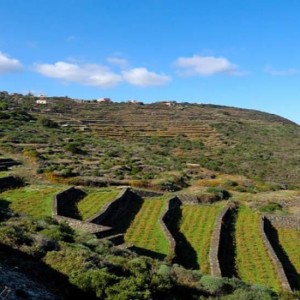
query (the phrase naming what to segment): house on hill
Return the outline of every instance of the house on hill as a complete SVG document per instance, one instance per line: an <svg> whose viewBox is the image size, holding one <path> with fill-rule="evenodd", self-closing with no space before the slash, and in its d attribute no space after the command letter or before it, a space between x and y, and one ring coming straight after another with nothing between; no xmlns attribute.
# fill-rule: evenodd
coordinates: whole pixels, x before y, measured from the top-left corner
<svg viewBox="0 0 300 300"><path fill-rule="evenodd" d="M112 103L112 102L111 98L100 98L96 100L98 101L96 102L101 103Z"/></svg>
<svg viewBox="0 0 300 300"><path fill-rule="evenodd" d="M142 105L145 104L141 101L135 100L128 100L128 102L126 103L133 104Z"/></svg>
<svg viewBox="0 0 300 300"><path fill-rule="evenodd" d="M46 101L47 96L43 94L40 94L38 97L37 101L36 99L36 104L41 104L43 105L47 104L47 99Z"/></svg>

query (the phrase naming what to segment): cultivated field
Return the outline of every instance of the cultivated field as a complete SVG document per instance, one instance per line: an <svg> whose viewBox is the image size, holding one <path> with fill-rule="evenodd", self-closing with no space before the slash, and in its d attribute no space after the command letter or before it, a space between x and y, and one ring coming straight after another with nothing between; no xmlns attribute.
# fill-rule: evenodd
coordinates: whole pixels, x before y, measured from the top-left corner
<svg viewBox="0 0 300 300"><path fill-rule="evenodd" d="M16 189L10 190L0 193L0 199L2 200L2 204L6 204L13 210L19 213L27 214L33 216L33 217L50 216L52 215L52 202L54 195L55 195L65 189L66 189L66 186L60 185L32 185Z"/></svg>
<svg viewBox="0 0 300 300"><path fill-rule="evenodd" d="M261 284L271 288L277 291L281 289L281 286L274 267L263 241L260 231L260 226L261 218L260 214L252 212L252 210L244 206L240 208L237 219L235 236L237 257L236 258L236 264L238 276L244 281L255 284Z"/></svg>
<svg viewBox="0 0 300 300"><path fill-rule="evenodd" d="M96 188L87 188L83 190L88 194L77 204L77 206L78 210L83 221L84 220L89 219L99 212L100 212L104 205L108 203L118 196L117 195L120 193L120 190L111 188L102 188L104 189Z"/></svg>
<svg viewBox="0 0 300 300"><path fill-rule="evenodd" d="M160 218L167 204L167 197L161 197L157 198L146 198L139 212L136 216L127 232L126 231L125 239L128 244L132 244L138 247L155 252L159 254L166 255L168 254L169 248L168 242L160 224Z"/></svg>
<svg viewBox="0 0 300 300"><path fill-rule="evenodd" d="M218 215L221 211L224 205L219 203L212 205L182 205L182 218L180 226L180 231L185 237L187 241L195 251L197 256L197 263L201 271L205 273L210 273L209 258L209 253L211 237L213 231L215 226L215 222Z"/></svg>

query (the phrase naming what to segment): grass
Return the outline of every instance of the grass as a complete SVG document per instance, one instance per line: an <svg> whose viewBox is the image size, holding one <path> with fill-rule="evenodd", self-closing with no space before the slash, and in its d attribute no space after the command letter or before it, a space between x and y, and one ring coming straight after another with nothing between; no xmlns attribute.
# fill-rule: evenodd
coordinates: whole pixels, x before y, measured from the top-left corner
<svg viewBox="0 0 300 300"><path fill-rule="evenodd" d="M167 203L167 197L156 197L154 198L146 198L139 212L136 216L134 220L126 233L125 238L126 243L131 244L144 249L156 252L160 254L167 255L169 250L168 242L160 224L160 218Z"/></svg>
<svg viewBox="0 0 300 300"><path fill-rule="evenodd" d="M220 203L212 205L182 205L182 218L180 226L180 230L187 240L187 241L192 247L195 251L197 255L197 262L202 272L206 273L210 273L209 258L209 253L211 237L215 224L216 218L223 208L223 204Z"/></svg>
<svg viewBox="0 0 300 300"><path fill-rule="evenodd" d="M106 188L102 189L96 188L88 188L90 189L85 189L87 196L80 201L77 206L78 209L81 216L82 220L86 220L92 217L99 212L100 212L104 205L108 203L118 196L120 192L120 190L111 188Z"/></svg>
<svg viewBox="0 0 300 300"><path fill-rule="evenodd" d="M4 171L0 172L0 178L6 177L10 175L10 171Z"/></svg>
<svg viewBox="0 0 300 300"><path fill-rule="evenodd" d="M273 264L266 249L260 231L261 216L257 213L255 213L247 207L244 206L239 209L236 225L236 233L235 238L237 255L236 260L237 273L240 278L245 281L252 284L262 284L277 291L281 290L281 285Z"/></svg>
<svg viewBox="0 0 300 300"><path fill-rule="evenodd" d="M299 275L300 277L300 233L299 231L295 229L285 228L278 228L277 227L279 240L281 245L288 256L291 262Z"/></svg>
<svg viewBox="0 0 300 300"><path fill-rule="evenodd" d="M52 215L52 202L53 196L66 188L65 186L59 185L33 185L11 190L0 193L0 199L4 202L6 201L11 209L19 213L26 214L33 216L33 217L50 216Z"/></svg>

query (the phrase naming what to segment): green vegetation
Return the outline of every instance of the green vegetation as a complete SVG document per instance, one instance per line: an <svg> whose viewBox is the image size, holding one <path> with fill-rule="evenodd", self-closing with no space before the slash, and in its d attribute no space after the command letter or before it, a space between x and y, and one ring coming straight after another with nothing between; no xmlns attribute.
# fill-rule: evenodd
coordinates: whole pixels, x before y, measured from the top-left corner
<svg viewBox="0 0 300 300"><path fill-rule="evenodd" d="M83 221L92 217L96 214L100 212L104 205L108 203L118 196L117 195L120 193L120 190L115 189L111 188L105 188L101 189L97 188L87 188L83 190L88 194L76 205Z"/></svg>
<svg viewBox="0 0 300 300"><path fill-rule="evenodd" d="M0 173L0 177L13 174L23 179L27 186L0 193L1 224L0 229L0 239L6 245L40 260L47 267L66 275L69 281L86 294L81 298L118 299L201 299L207 297L222 299L277 299L276 295L265 287L252 287L237 279L215 278L208 275L210 269L208 259L211 237L215 224L215 220L229 198L242 204L237 216L234 235L236 249L235 258L237 275L248 283L263 285L278 291L282 289L262 239L260 231L260 212L275 213L286 215L296 213L300 193L299 152L300 126L280 117L255 111L218 106L176 103L171 108L162 103L139 105L120 103L102 105L94 101L77 102L65 97L48 98L46 105L36 105L34 96L10 95L0 92L0 156L11 157L24 165ZM168 192L168 196L148 198L132 203L131 210L118 219L112 229L113 234L126 231L125 240L137 253L162 259L168 257L169 245L160 223L160 219L167 205L167 200L178 192L182 195L204 204L184 204L173 211L173 218L168 225L178 243L176 251L178 262L197 271L189 271L177 265L171 265L115 248L109 243L88 234L81 234L50 218L53 196L71 185L80 187L87 195L72 207L83 221L93 216L118 195L119 190L111 186L131 186L159 192ZM278 233L282 249L281 254L299 274L299 242L299 232L279 228ZM33 220L29 217L20 217L16 214L38 217L47 216L41 220ZM291 299L295 296L290 294L280 299ZM0 252L4 259L7 253Z"/></svg>
<svg viewBox="0 0 300 300"><path fill-rule="evenodd" d="M201 272L208 274L210 272L209 259L209 255L211 236L215 226L215 222L218 215L221 211L223 207L223 204L219 203L218 204L208 205L182 205L182 220L180 226L180 230L184 235L188 242L197 253L197 262L200 268Z"/></svg>
<svg viewBox="0 0 300 300"><path fill-rule="evenodd" d="M0 178L6 177L10 175L11 173L11 171L3 171L1 172L0 173Z"/></svg>
<svg viewBox="0 0 300 300"><path fill-rule="evenodd" d="M1 248L0 255L7 265L14 269L17 264L24 274L30 274L31 280L50 288L54 285L56 293L63 299L77 298L88 299L158 299L204 299L208 297L212 299L261 299L274 300L279 299L275 293L266 288L251 286L237 279L221 278L216 278L209 276L204 276L198 271L187 270L177 265L171 265L152 259L144 257L139 257L128 251L116 250L110 243L95 239L92 235L79 233L64 224L59 224L51 218L35 219L13 215L8 216L6 212L0 210L1 220L0 232ZM21 286L19 293L27 296L29 291ZM251 295L246 298L240 298L241 295ZM5 244L6 251L2 251ZM63 276L67 276L68 280Z"/></svg>
<svg viewBox="0 0 300 300"><path fill-rule="evenodd" d="M32 185L21 188L7 191L0 193L0 198L5 201L9 203L9 207L16 212L30 215L35 217L48 216L52 216L52 203L54 195L55 195L66 188L66 186L58 185Z"/></svg>
<svg viewBox="0 0 300 300"><path fill-rule="evenodd" d="M235 238L237 255L236 262L237 272L240 278L245 281L254 284L261 284L271 288L277 291L281 290L281 286L275 270L275 268L269 256L261 235L260 228L261 216L257 213L252 212L248 207L244 206L239 209L236 225L236 234Z"/></svg>
<svg viewBox="0 0 300 300"><path fill-rule="evenodd" d="M145 249L156 252L160 254L167 255L169 250L168 242L160 224L160 218L162 215L163 211L167 204L167 197L161 197L157 198L146 198L139 212L136 216L130 227L126 233L125 238L126 242Z"/></svg>
<svg viewBox="0 0 300 300"><path fill-rule="evenodd" d="M35 104L35 97L2 95L0 98L2 115L0 137L0 148L6 152L20 154L25 150L36 149L35 158L37 165L37 174L54 175L52 179L74 179L75 184L83 182L101 180L109 182L119 180L126 184L130 181L140 181L148 187L153 187L166 191L174 191L185 188L201 178L201 169L205 168L212 171L243 175L257 182L264 180L272 182L260 187L267 190L298 186L300 177L296 166L300 164L297 152L300 135L299 126L282 118L261 112L209 105L182 104L178 103L172 108L160 103L141 105L132 105L124 103L116 103L104 105L90 101L80 103L64 97L47 98L48 105L42 106ZM219 188L240 191L251 192L260 191L255 183L250 186L229 181ZM171 173L176 174L175 178L170 178Z"/></svg>
<svg viewBox="0 0 300 300"><path fill-rule="evenodd" d="M279 241L285 252L296 270L299 278L300 276L300 253L299 248L300 250L300 233L299 231L295 229L285 228L278 228L278 233Z"/></svg>

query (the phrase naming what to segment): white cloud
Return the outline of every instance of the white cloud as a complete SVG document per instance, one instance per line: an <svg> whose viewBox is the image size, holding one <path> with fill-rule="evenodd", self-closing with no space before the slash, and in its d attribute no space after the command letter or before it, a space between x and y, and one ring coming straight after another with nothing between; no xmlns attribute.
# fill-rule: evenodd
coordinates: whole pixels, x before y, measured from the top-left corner
<svg viewBox="0 0 300 300"><path fill-rule="evenodd" d="M104 88L116 86L118 83L122 81L122 77L119 75L110 71L107 67L95 64L83 64L69 63L61 61L52 64L35 64L35 70L43 75L48 77L60 79L66 82L75 82L80 84L100 87Z"/></svg>
<svg viewBox="0 0 300 300"><path fill-rule="evenodd" d="M299 74L300 72L298 69L292 68L282 70L278 70L271 68L273 67L268 66L264 68L265 72L273 76L289 76Z"/></svg>
<svg viewBox="0 0 300 300"><path fill-rule="evenodd" d="M120 68L124 68L128 67L129 64L127 60L124 58L113 56L112 57L108 57L107 60L110 64L119 66Z"/></svg>
<svg viewBox="0 0 300 300"><path fill-rule="evenodd" d="M0 74L3 73L13 72L22 69L22 64L17 59L11 58L5 54L0 51Z"/></svg>
<svg viewBox="0 0 300 300"><path fill-rule="evenodd" d="M153 86L157 86L164 85L171 81L171 79L169 76L148 71L146 68L134 68L122 72L124 79L130 84L142 87Z"/></svg>
<svg viewBox="0 0 300 300"><path fill-rule="evenodd" d="M237 65L233 64L227 59L223 57L205 56L195 55L191 57L180 57L174 62L174 66L178 68L178 74L185 76L192 76L197 75L204 76L208 76L220 73L224 73L230 75L242 75L243 73L239 71Z"/></svg>

